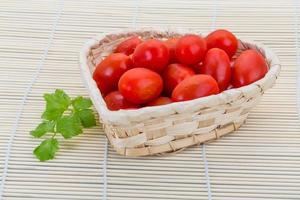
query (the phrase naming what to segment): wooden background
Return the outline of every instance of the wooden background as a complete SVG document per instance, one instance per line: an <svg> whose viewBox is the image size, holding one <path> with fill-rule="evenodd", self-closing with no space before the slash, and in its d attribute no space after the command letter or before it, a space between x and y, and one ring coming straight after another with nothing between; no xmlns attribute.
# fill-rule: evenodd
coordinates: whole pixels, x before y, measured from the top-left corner
<svg viewBox="0 0 300 200"><path fill-rule="evenodd" d="M248 200L252 199L263 200L271 199L282 200L300 199L300 127L299 116L300 110L299 73L296 66L300 69L300 2L296 0L274 0L270 1L254 0L248 1L232 0L228 1L222 0L172 0L126 0L122 1L112 0L99 1L95 0L0 0L0 200L43 199L85 199L132 200L137 199L202 200ZM282 63L282 71L276 86L265 94L262 103L252 111L247 122L240 130L213 143L190 148L174 156L130 159L117 155L107 144L100 126L88 130L78 138L63 142L63 146L54 161L39 163L32 155L32 150L41 141L31 138L29 132L38 124L44 105L42 94L46 92L52 92L57 88L62 88L72 95L87 95L78 70L78 52L85 41L96 34L122 28L151 27L175 27L190 28L204 33L217 28L227 28L233 31L237 36L249 38L264 43L277 52Z"/></svg>

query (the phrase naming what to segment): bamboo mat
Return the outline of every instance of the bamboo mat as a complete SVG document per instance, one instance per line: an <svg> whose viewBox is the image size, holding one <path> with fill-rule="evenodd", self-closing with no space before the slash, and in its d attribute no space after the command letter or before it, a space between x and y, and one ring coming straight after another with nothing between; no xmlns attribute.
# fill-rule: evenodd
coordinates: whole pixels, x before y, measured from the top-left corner
<svg viewBox="0 0 300 200"><path fill-rule="evenodd" d="M119 1L115 0L100 1L94 0L80 1L62 0L1 0L0 5L0 199L6 200L31 199L107 199L111 200L142 199L191 200L189 199L230 200L271 199L275 200L300 199L300 136L299 107L300 92L297 88L297 65L300 69L300 2L296 0L281 0L263 1L259 0L245 1L205 0L207 1L189 0L162 1L130 0ZM61 150L53 161L42 163L37 161L32 154L32 150L40 141L30 138L29 131L35 127L40 120L40 116L44 106L42 94L46 92L53 92L55 88L62 88L72 95L87 95L78 70L78 52L83 43L89 38L99 33L130 27L138 28L144 26L175 27L190 28L205 32L218 28L227 28L233 31L237 36L249 38L262 42L278 53L282 63L282 71L276 87L266 93L260 105L252 111L246 124L238 131L215 142L187 149L176 155L167 157L124 158L116 154L107 144L100 126L87 130L80 137L64 142Z"/></svg>

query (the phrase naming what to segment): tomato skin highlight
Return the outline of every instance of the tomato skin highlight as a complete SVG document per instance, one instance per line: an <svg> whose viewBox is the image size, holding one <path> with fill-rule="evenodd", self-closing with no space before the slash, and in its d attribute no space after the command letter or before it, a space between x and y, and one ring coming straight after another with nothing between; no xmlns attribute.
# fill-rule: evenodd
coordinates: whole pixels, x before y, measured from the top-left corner
<svg viewBox="0 0 300 200"><path fill-rule="evenodd" d="M121 93L125 98L127 100L135 104L142 104L147 103L158 97L161 93L163 88L163 81L159 74L155 72L145 68L134 68L130 70L129 70L123 74L124 75L120 78L118 86Z"/></svg>
<svg viewBox="0 0 300 200"><path fill-rule="evenodd" d="M231 79L231 70L230 61L228 57L228 56L224 50L216 48L211 48L213 49L208 50L203 63L203 66L200 66L199 70L201 74L206 74L210 75L217 81L220 91L224 91L229 86Z"/></svg>
<svg viewBox="0 0 300 200"><path fill-rule="evenodd" d="M190 68L184 65L176 63L175 63L167 66L163 73L164 87L166 94L171 95L174 89L179 83L185 79L194 75L195 75L195 72Z"/></svg>
<svg viewBox="0 0 300 200"><path fill-rule="evenodd" d="M197 75L195 75L184 80L175 87L172 94L172 100L175 102L190 100L211 95L218 94L219 92L218 84L217 84L216 80L209 75L201 74Z"/></svg>
<svg viewBox="0 0 300 200"><path fill-rule="evenodd" d="M233 58L231 57L236 53L238 46L238 41L234 34L229 31L223 29L219 29L217 30L212 32L208 35L207 35L205 39L207 44L207 48L209 49L214 48L219 48L223 50L228 54L229 58Z"/></svg>
<svg viewBox="0 0 300 200"><path fill-rule="evenodd" d="M125 109L135 109L140 107L141 106L132 103L126 100L122 94L118 91L112 91L114 92L110 92L104 99L109 110L116 111L116 110Z"/></svg>
<svg viewBox="0 0 300 200"><path fill-rule="evenodd" d="M176 55L175 56L175 51L176 45L179 39L180 38L170 38L164 42L167 47L169 51L169 63L173 63L177 62Z"/></svg>
<svg viewBox="0 0 300 200"><path fill-rule="evenodd" d="M179 39L176 45L175 52L177 60L181 63L187 65L194 65L198 63L203 60L204 57L207 49L206 41L200 36L192 34L189 34L184 36Z"/></svg>
<svg viewBox="0 0 300 200"><path fill-rule="evenodd" d="M159 98L155 99L152 101L146 104L146 106L156 106L169 104L173 102L169 97L168 97L160 96L162 97L157 97Z"/></svg>
<svg viewBox="0 0 300 200"><path fill-rule="evenodd" d="M101 92L104 96L110 92L116 90L118 87L118 82L123 73L124 73L129 69L130 69L132 65L132 61L131 60L127 55L120 53L115 53L111 54L98 64L93 74L93 79L96 81L97 85Z"/></svg>
<svg viewBox="0 0 300 200"><path fill-rule="evenodd" d="M260 53L255 50L247 50L243 52L239 56L235 61L232 72L232 83L235 88L238 88L252 83L264 77L268 70L268 66L265 59L264 58Z"/></svg>
<svg viewBox="0 0 300 200"><path fill-rule="evenodd" d="M142 41L138 36L134 36L132 37L131 37L125 40L118 45L115 50L116 53L123 53L127 55L128 55L132 54L137 46L138 45L143 42Z"/></svg>
<svg viewBox="0 0 300 200"><path fill-rule="evenodd" d="M134 51L132 58L134 66L138 68L143 67L143 68L147 68L154 71L159 72L163 71L163 70L168 63L169 61L169 52L167 47L163 42L156 39L150 39L138 45Z"/></svg>

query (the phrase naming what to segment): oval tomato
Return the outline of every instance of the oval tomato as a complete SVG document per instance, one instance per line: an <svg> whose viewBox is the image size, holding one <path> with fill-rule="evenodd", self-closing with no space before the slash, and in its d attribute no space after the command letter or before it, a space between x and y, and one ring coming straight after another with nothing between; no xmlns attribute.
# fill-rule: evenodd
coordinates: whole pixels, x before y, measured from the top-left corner
<svg viewBox="0 0 300 200"><path fill-rule="evenodd" d="M192 69L184 65L175 63L167 66L163 74L164 86L165 92L169 95L171 95L173 90L179 83L185 79L194 75L195 73Z"/></svg>
<svg viewBox="0 0 300 200"><path fill-rule="evenodd" d="M123 53L127 55L129 55L133 53L135 49L138 44L142 43L142 41L138 36L134 36L132 37L131 37L125 40L118 45L115 50L116 53Z"/></svg>
<svg viewBox="0 0 300 200"><path fill-rule="evenodd" d="M165 97L161 96L162 97L159 97L156 99L148 103L147 102L147 106L155 106L164 105L172 103L172 101L169 97Z"/></svg>
<svg viewBox="0 0 300 200"><path fill-rule="evenodd" d="M169 51L169 63L175 63L177 59L176 60L175 49L176 45L179 39L180 38L170 38L164 42L166 45Z"/></svg>
<svg viewBox="0 0 300 200"><path fill-rule="evenodd" d="M240 56L236 59L233 68L233 78L232 76L233 81L232 83L235 88L236 88L250 84L264 77L268 70L268 66L263 56L258 52L254 50L247 50L243 52L242 52Z"/></svg>
<svg viewBox="0 0 300 200"><path fill-rule="evenodd" d="M154 39L150 39L138 45L135 50L132 57L133 61L135 67L141 67L150 69L157 72L161 72L165 67L168 63L169 59L169 53L168 49L164 43L158 40Z"/></svg>
<svg viewBox="0 0 300 200"><path fill-rule="evenodd" d="M199 70L201 74L206 74L210 75L217 81L220 91L222 91L226 89L229 85L231 80L231 70L230 61L226 52L221 49L215 48L211 48L207 53L204 60L203 65L204 66L201 66Z"/></svg>
<svg viewBox="0 0 300 200"><path fill-rule="evenodd" d="M194 99L211 95L219 93L219 89L216 80L209 75L201 74L197 75L195 75L184 80L175 87L172 94L172 100L176 102L181 101L191 100Z"/></svg>
<svg viewBox="0 0 300 200"><path fill-rule="evenodd" d="M223 29L219 29L209 34L205 39L206 39L207 47L209 49L214 48L218 48L223 49L228 55L230 59L235 53L236 53L238 45L238 41L234 34L228 31Z"/></svg>
<svg viewBox="0 0 300 200"><path fill-rule="evenodd" d="M103 95L105 95L110 92L117 89L118 87L118 82L122 74L126 71L131 67L132 63L131 59L126 55L121 53L113 53L106 57L102 62L98 64L93 74L93 78L96 82L98 87Z"/></svg>
<svg viewBox="0 0 300 200"><path fill-rule="evenodd" d="M199 63L204 57L207 49L205 40L201 37L201 36L189 34L191 35L186 35L180 38L177 43L175 50L176 57L180 63L188 65L193 65Z"/></svg>
<svg viewBox="0 0 300 200"><path fill-rule="evenodd" d="M112 91L114 92L110 92L104 99L109 110L114 110L112 111L123 109L132 109L139 108L139 105L134 104L126 100L122 94L118 91Z"/></svg>
<svg viewBox="0 0 300 200"><path fill-rule="evenodd" d="M142 68L136 68L129 70L123 74L123 75L120 79L118 86L119 86L119 90L124 97L129 101L136 104L140 104L147 103L156 98L159 96L163 88L163 83L162 79L159 74L155 72L148 69Z"/></svg>

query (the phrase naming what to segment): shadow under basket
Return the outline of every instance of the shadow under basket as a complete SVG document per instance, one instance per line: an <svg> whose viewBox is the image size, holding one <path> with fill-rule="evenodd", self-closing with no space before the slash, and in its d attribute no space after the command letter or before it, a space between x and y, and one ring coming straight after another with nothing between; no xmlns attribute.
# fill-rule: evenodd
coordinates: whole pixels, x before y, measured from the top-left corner
<svg viewBox="0 0 300 200"><path fill-rule="evenodd" d="M105 35L89 40L80 52L80 67L82 76L90 96L99 115L100 121L103 125L105 133L111 144L118 153L127 156L140 156L153 155L176 152L190 146L206 142L217 139L239 128L245 121L250 110L259 103L260 99L266 90L273 86L280 72L280 63L278 57L268 48L255 42L251 42L244 40L239 40L239 45L238 50L233 59L237 57L242 51L249 49L254 49L259 51L264 57L268 63L269 69L265 77L249 85L236 89L227 90L219 94L188 101L174 103L161 106L146 107L135 110L126 110L112 111L108 110L95 82L91 76L97 64L114 50L115 46L129 37L136 35L140 36L142 39L157 38L162 40L173 37L178 37L189 32L150 30L139 30L137 31L126 31Z"/></svg>

